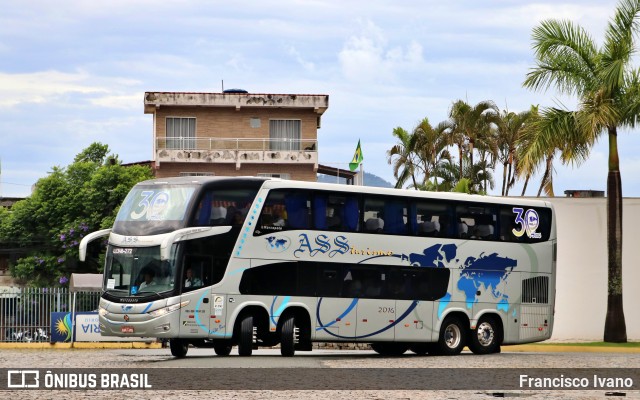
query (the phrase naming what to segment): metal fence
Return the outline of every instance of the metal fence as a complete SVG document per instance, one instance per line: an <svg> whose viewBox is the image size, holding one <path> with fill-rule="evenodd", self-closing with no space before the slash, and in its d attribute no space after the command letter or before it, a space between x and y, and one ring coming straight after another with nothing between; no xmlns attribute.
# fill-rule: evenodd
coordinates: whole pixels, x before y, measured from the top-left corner
<svg viewBox="0 0 640 400"><path fill-rule="evenodd" d="M24 288L18 289L14 288L10 291L0 292L0 342L27 342L40 341L44 342L50 340L51 312L71 312L73 297L68 288ZM75 312L92 311L97 310L101 293L97 292L77 292Z"/></svg>

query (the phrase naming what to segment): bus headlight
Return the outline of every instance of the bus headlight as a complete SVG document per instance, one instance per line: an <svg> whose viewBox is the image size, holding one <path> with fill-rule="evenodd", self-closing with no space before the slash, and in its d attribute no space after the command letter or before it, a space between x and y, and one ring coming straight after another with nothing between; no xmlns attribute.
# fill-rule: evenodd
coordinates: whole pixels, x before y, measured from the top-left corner
<svg viewBox="0 0 640 400"><path fill-rule="evenodd" d="M105 317L108 313L109 315L109 313L106 308L100 307L99 308L98 312L100 316Z"/></svg>
<svg viewBox="0 0 640 400"><path fill-rule="evenodd" d="M148 312L149 315L155 318L162 316L174 311L178 310L183 307L187 306L189 303L189 301L186 301L166 307L159 309L154 311Z"/></svg>

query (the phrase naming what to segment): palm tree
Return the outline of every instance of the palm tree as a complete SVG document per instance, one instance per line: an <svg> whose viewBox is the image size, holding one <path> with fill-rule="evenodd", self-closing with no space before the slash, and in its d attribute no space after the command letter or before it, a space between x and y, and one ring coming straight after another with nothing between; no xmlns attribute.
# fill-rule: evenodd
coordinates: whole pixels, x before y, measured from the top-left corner
<svg viewBox="0 0 640 400"><path fill-rule="evenodd" d="M393 173L396 180L395 188L402 188L408 179L411 178L413 183L413 187L417 187L416 174L417 158L415 153L416 143L418 136L408 132L400 127L393 129L393 135L398 138L398 143L394 145L391 149L387 151L387 157L389 165L393 164Z"/></svg>
<svg viewBox="0 0 640 400"><path fill-rule="evenodd" d="M462 151L464 142L460 140L462 136L468 145L468 152L470 160L470 164L474 166L474 150L476 146L494 149L495 147L490 143L491 139L491 123L495 121L494 118L498 111L497 107L493 101L481 101L473 107L462 100L458 100L452 104L449 116L450 120L449 124L451 130L452 140L456 142L460 150L460 169L462 173Z"/></svg>
<svg viewBox="0 0 640 400"><path fill-rule="evenodd" d="M440 180L438 184L438 190L445 191L459 191L454 189L460 185L466 188L464 192L477 194L486 192L487 187L493 189L494 185L494 181L490 166L486 163L481 161L472 166L468 158L465 157L463 161L463 174L460 176L459 168L452 162L447 161L442 163L438 166L437 173ZM434 185L430 183L423 188L426 190L433 190Z"/></svg>
<svg viewBox="0 0 640 400"><path fill-rule="evenodd" d="M634 37L640 33L637 19L640 12L640 0L621 0L612 19L606 29L604 46L598 48L588 33L581 27L569 21L546 20L533 30L533 43L537 64L527 75L524 86L535 90L546 89L553 85L562 93L577 96L581 105L574 111L552 109L558 118L549 120L558 122L554 128L545 132L562 135L570 144L574 138L580 140L587 146L591 146L599 135L607 131L609 146L607 193L608 290L607 314L605 321L604 342L627 342L622 293L622 194L617 143L618 127L634 127L640 114L640 73L631 67L631 59L637 49Z"/></svg>
<svg viewBox="0 0 640 400"><path fill-rule="evenodd" d="M434 128L429 122L428 118L424 118L415 128L413 134L416 138L415 152L421 163L421 169L424 174L423 185L432 177L434 182L433 188L437 191L438 187L437 182L439 165L446 162L451 162L451 156L448 150L449 142L449 138L446 132L447 126L441 123Z"/></svg>
<svg viewBox="0 0 640 400"><path fill-rule="evenodd" d="M497 135L498 159L503 166L503 175L501 192L502 196L508 196L510 190L514 185L518 176L516 151L519 140L532 115L537 115L537 106L532 106L529 110L518 113L503 110L497 118Z"/></svg>
<svg viewBox="0 0 640 400"><path fill-rule="evenodd" d="M571 127L575 122L571 113L553 108L543 109L541 114L530 115L529 122L522 132L516 143L517 148L516 157L517 162L516 167L518 174L526 176L525 185L522 194L523 196L530 177L536 173L538 169L544 166L544 170L537 196L540 197L543 190L547 196L554 197L553 182L553 163L558 152L563 164L578 165L587 159L589 151L588 138L576 136L569 137L558 132L559 126L577 133L581 131Z"/></svg>

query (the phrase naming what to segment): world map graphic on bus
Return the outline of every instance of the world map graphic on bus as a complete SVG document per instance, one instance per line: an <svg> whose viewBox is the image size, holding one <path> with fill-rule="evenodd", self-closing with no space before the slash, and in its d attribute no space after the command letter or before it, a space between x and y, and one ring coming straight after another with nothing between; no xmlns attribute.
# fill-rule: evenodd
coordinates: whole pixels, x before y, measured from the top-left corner
<svg viewBox="0 0 640 400"><path fill-rule="evenodd" d="M508 296L499 289L501 283L507 280L513 268L517 267L517 260L500 256L496 253L488 254L482 253L477 257L467 257L463 262L457 257L458 249L455 244L437 244L424 249L422 253L412 253L397 256L415 266L433 267L459 269L461 274L456 287L464 293L467 308L472 308L473 304L478 301L478 291L484 291L489 290L498 303L497 308L506 312L510 306ZM445 304L451 299L451 294L447 293L440 301Z"/></svg>

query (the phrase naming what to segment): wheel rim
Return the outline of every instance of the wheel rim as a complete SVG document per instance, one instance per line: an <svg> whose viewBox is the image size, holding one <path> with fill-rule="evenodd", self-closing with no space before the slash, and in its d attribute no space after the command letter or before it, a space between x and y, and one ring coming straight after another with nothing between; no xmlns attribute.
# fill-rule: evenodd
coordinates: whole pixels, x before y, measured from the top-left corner
<svg viewBox="0 0 640 400"><path fill-rule="evenodd" d="M486 347L492 344L494 340L495 333L493 328L491 324L487 322L482 322L477 328L477 337L479 344Z"/></svg>
<svg viewBox="0 0 640 400"><path fill-rule="evenodd" d="M454 349L458 347L461 341L461 331L459 327L455 324L451 324L446 327L444 334L445 343L448 348Z"/></svg>

